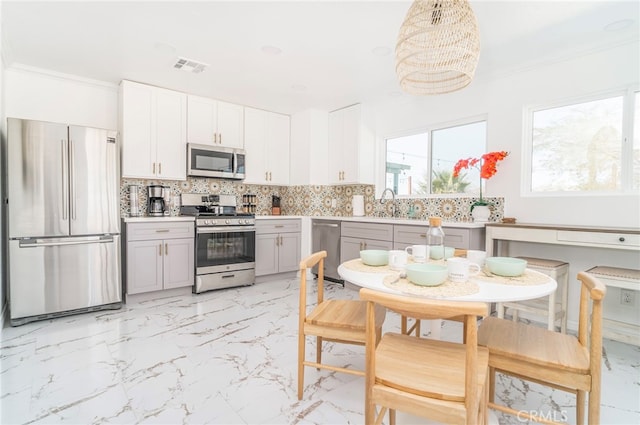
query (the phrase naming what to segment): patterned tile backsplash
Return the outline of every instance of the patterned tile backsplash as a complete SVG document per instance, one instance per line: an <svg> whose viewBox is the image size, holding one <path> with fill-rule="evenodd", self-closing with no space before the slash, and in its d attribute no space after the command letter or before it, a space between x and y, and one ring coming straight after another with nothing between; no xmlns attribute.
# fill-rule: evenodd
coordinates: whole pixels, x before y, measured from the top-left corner
<svg viewBox="0 0 640 425"><path fill-rule="evenodd" d="M392 217L392 202L388 197L383 201L375 199L374 185L323 186L319 185L305 186L273 186L245 184L237 181L203 178L189 178L185 181L122 179L120 190L122 216L128 216L130 211L129 185L139 185L141 215L147 215L147 186L155 184L169 187L172 200L178 201L181 193L224 194L235 195L239 210L242 206L243 195L256 195L255 215L271 215L272 196L279 196L281 200L281 215L318 216L352 216L352 195L363 195L365 216L372 217ZM425 220L430 216L438 216L449 222L471 222L470 206L478 198L460 197L440 197L434 196L427 198L401 198L396 200L397 216L406 218L412 214L413 218ZM493 204L490 221L499 221L503 218L504 198L484 198ZM171 215L179 215L179 202L171 202Z"/></svg>

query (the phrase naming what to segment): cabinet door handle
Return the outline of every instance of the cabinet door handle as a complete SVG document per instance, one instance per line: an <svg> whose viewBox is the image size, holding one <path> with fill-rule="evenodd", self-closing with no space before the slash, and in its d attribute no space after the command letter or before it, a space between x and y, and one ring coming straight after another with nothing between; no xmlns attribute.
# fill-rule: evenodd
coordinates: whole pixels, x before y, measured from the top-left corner
<svg viewBox="0 0 640 425"><path fill-rule="evenodd" d="M283 236L279 236L280 240L280 246L284 245L283 244Z"/></svg>
<svg viewBox="0 0 640 425"><path fill-rule="evenodd" d="M265 181L268 181L268 172L265 172Z"/></svg>
<svg viewBox="0 0 640 425"><path fill-rule="evenodd" d="M165 255L169 256L167 255L169 255L168 248L168 243L165 243Z"/></svg>
<svg viewBox="0 0 640 425"><path fill-rule="evenodd" d="M219 143L222 144L222 135L223 134L219 133Z"/></svg>
<svg viewBox="0 0 640 425"><path fill-rule="evenodd" d="M159 246L159 256L160 256L164 255L162 253L162 243L160 243Z"/></svg>
<svg viewBox="0 0 640 425"><path fill-rule="evenodd" d="M155 176L156 172L156 163L154 162L152 166L152 174L154 174Z"/></svg>
<svg viewBox="0 0 640 425"><path fill-rule="evenodd" d="M272 181L272 172L269 171L268 175L269 173L269 181Z"/></svg>
<svg viewBox="0 0 640 425"><path fill-rule="evenodd" d="M161 175L162 174L161 169L161 163L158 163L158 175Z"/></svg>

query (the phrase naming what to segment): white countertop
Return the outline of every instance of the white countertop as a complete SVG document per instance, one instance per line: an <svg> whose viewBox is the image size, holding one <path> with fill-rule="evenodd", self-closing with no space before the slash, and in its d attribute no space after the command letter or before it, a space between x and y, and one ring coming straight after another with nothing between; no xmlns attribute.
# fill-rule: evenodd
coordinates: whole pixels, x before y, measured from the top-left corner
<svg viewBox="0 0 640 425"><path fill-rule="evenodd" d="M123 217L124 223L138 223L161 222L174 222L195 221L195 217L191 216L167 216L159 217L143 216L138 217Z"/></svg>
<svg viewBox="0 0 640 425"><path fill-rule="evenodd" d="M288 215L256 215L255 220L274 220L299 219L307 217L313 219L358 222L405 225L424 226L428 228L429 224L428 220L423 220L400 218L369 217L365 216L361 217L320 216L314 216L310 217L306 216ZM196 217L188 216L171 216L157 217L144 216L140 217L123 217L124 222L155 222L178 221L194 221ZM447 222L443 221L442 227L465 228L484 228L487 223L463 222Z"/></svg>
<svg viewBox="0 0 640 425"><path fill-rule="evenodd" d="M255 218L257 220L262 220L271 219L275 220L286 219L300 219L305 217L306 216L285 215L256 215Z"/></svg>
<svg viewBox="0 0 640 425"><path fill-rule="evenodd" d="M369 216L357 217L330 217L323 216L319 217L310 217L313 219L320 219L333 220L357 222L377 223L388 224L423 226L428 227L429 225L428 220L424 220L401 218L367 217ZM442 227L469 228L484 228L487 223L467 222L448 222L442 221Z"/></svg>

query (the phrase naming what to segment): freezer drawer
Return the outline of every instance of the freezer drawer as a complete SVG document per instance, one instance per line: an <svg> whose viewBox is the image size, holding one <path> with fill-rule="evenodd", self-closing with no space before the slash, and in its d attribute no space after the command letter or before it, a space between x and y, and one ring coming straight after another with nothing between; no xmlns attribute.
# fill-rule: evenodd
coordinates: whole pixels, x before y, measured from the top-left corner
<svg viewBox="0 0 640 425"><path fill-rule="evenodd" d="M120 272L120 236L116 235L89 237L9 240L9 285L10 315L12 324L20 324L26 321L21 319L33 316L44 316L122 302L122 294ZM34 317L34 321L45 317Z"/></svg>

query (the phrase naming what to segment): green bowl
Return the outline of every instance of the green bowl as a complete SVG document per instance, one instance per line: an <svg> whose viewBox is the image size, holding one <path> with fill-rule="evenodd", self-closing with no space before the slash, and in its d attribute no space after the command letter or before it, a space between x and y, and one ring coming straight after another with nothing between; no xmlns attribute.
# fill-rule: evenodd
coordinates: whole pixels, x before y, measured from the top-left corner
<svg viewBox="0 0 640 425"><path fill-rule="evenodd" d="M427 286L436 286L445 282L448 276L448 271L446 266L434 264L408 264L406 268L407 279L416 285Z"/></svg>
<svg viewBox="0 0 640 425"><path fill-rule="evenodd" d="M442 249L442 248L437 246L435 247L430 247L429 251L430 258L435 260L439 260L443 258ZM455 248L451 247L444 247L445 257L446 258L444 259L453 257L455 250Z"/></svg>
<svg viewBox="0 0 640 425"><path fill-rule="evenodd" d="M502 276L509 277L519 276L523 274L527 265L527 261L519 258L505 257L490 257L485 259L485 264L487 268L491 273Z"/></svg>
<svg viewBox="0 0 640 425"><path fill-rule="evenodd" d="M374 266L383 266L388 264L388 258L389 256L388 251L382 250L361 250L360 253L360 257L363 263L367 265Z"/></svg>

